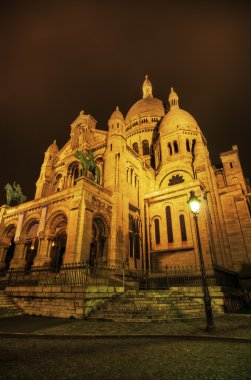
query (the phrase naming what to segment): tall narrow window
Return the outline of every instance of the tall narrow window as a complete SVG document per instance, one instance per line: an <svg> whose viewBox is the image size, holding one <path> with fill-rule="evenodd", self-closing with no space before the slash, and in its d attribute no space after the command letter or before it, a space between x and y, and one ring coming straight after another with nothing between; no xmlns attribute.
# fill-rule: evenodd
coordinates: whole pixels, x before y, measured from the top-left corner
<svg viewBox="0 0 251 380"><path fill-rule="evenodd" d="M160 242L160 234L159 223L159 219L155 219L154 221L155 227L155 240L156 244L159 244Z"/></svg>
<svg viewBox="0 0 251 380"><path fill-rule="evenodd" d="M138 224L136 220L134 218L133 223L134 239L134 255L136 259L140 259L140 248L139 231Z"/></svg>
<svg viewBox="0 0 251 380"><path fill-rule="evenodd" d="M185 218L183 214L182 213L179 217L180 222L180 226L181 234L182 241L187 241L187 236L185 222Z"/></svg>
<svg viewBox="0 0 251 380"><path fill-rule="evenodd" d="M192 141L192 146L191 150L192 154L194 154L194 150L196 142L196 141L194 138Z"/></svg>
<svg viewBox="0 0 251 380"><path fill-rule="evenodd" d="M171 210L170 206L167 206L166 209L166 216L167 228L168 242L171 243L173 242L173 230L172 225Z"/></svg>
<svg viewBox="0 0 251 380"><path fill-rule="evenodd" d="M134 145L132 146L133 150L137 153L139 153L138 143L136 142L132 144Z"/></svg>
<svg viewBox="0 0 251 380"><path fill-rule="evenodd" d="M186 139L186 148L189 153L190 151L190 144L188 139Z"/></svg>
<svg viewBox="0 0 251 380"><path fill-rule="evenodd" d="M112 144L110 144L110 151L112 151Z"/></svg>
<svg viewBox="0 0 251 380"><path fill-rule="evenodd" d="M129 214L129 255L132 259L133 255L133 248L134 244L133 233L133 219L132 215Z"/></svg>
<svg viewBox="0 0 251 380"><path fill-rule="evenodd" d="M143 155L149 155L150 153L149 148L149 144L148 140L144 140L142 143L142 149Z"/></svg>
<svg viewBox="0 0 251 380"><path fill-rule="evenodd" d="M171 157L172 153L172 148L171 143L168 143L168 148L169 154Z"/></svg>
<svg viewBox="0 0 251 380"><path fill-rule="evenodd" d="M178 151L178 145L177 141L174 141L173 144L174 149L174 153L178 153L179 149Z"/></svg>

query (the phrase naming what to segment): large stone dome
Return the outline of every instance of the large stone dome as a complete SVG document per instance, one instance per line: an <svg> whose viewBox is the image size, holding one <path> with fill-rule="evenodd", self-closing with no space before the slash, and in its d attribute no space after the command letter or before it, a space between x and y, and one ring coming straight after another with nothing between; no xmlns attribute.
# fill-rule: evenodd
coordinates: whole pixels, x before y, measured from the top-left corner
<svg viewBox="0 0 251 380"><path fill-rule="evenodd" d="M161 100L157 99L158 98L148 97L150 98L145 98L141 99L138 101L131 107L126 116L126 123L127 123L135 119L135 118L149 115L152 116L160 116L160 117L164 116L165 112L164 106Z"/></svg>
<svg viewBox="0 0 251 380"><path fill-rule="evenodd" d="M164 106L161 100L158 99L153 97L152 92L152 86L150 81L146 75L142 88L143 96L143 98L138 101L131 107L126 116L126 123L128 123L135 119L139 117L148 116L156 116L160 117L164 116L165 112Z"/></svg>

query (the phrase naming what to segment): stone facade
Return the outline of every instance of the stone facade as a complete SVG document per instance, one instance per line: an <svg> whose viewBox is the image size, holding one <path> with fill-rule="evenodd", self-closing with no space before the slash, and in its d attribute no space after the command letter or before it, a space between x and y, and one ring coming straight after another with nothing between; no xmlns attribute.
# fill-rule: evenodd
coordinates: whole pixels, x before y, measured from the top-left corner
<svg viewBox="0 0 251 380"><path fill-rule="evenodd" d="M192 190L201 199L201 208L198 220L205 264L211 267L215 265L239 271L241 264L251 262L251 230L249 196L249 188L243 174L237 146L233 146L231 150L220 154L221 166L216 168L211 162L206 140L195 119L187 112L180 108L177 94L171 88L168 111L160 100L153 97L151 81L146 77L142 88L144 96L131 107L125 119L117 107L108 121L108 131L96 129L96 120L82 111L71 125L69 141L59 150L55 141L46 151L39 178L36 184L35 200L11 207L4 205L0 208L0 265L2 269L58 265L77 262L89 263L91 258L100 264L137 269L159 270L166 267L199 266L198 251L194 222L187 201ZM82 177L82 167L74 155L76 151L87 152L93 150L96 165L100 172L100 181L96 182L89 171Z"/></svg>

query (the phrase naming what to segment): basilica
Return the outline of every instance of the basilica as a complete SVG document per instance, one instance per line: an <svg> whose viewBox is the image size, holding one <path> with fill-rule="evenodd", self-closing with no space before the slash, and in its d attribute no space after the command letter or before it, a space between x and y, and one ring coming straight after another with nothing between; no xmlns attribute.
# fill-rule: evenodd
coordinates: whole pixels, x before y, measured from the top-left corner
<svg viewBox="0 0 251 380"><path fill-rule="evenodd" d="M214 166L211 161L206 139L201 128L191 114L180 107L178 94L172 88L169 95L167 110L161 100L154 97L151 82L146 75L142 88L142 97L130 108L125 117L117 107L111 115L106 130L97 129L94 117L81 111L70 127L68 142L60 150L55 140L47 149L37 182L34 200L14 205L4 205L0 207L0 269L6 271L10 268L60 267L72 263L83 263L156 272L166 268L199 267L199 251L194 219L187 203L192 190L201 201L198 223L204 260L207 267L217 266L238 272L243 264L251 261L251 226L248 182L244 176L239 157L238 147L234 145L229 151L220 154L220 165Z"/></svg>

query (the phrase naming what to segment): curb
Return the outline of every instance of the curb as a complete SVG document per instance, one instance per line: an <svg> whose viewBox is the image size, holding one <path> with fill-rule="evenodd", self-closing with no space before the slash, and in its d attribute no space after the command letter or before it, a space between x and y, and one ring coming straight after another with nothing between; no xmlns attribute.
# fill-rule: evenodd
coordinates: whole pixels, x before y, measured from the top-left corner
<svg viewBox="0 0 251 380"><path fill-rule="evenodd" d="M61 334L44 334L22 333L18 333L0 332L0 337L5 338L18 338L22 339L26 338L49 339L58 339L62 340L67 339L81 339L85 340L90 339L156 339L160 339L175 340L179 339L183 340L208 341L222 342L245 343L251 343L251 338L232 337L228 337L212 335L176 335L154 334L116 334L118 335L110 334L82 334L77 335Z"/></svg>

